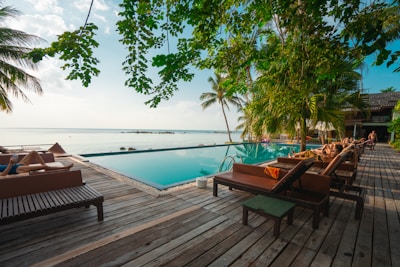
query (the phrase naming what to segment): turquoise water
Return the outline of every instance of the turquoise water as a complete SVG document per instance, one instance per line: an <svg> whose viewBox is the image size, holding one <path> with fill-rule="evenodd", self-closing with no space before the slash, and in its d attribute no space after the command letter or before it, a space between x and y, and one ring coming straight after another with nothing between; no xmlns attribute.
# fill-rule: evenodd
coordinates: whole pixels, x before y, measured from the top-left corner
<svg viewBox="0 0 400 267"><path fill-rule="evenodd" d="M229 145L183 149L177 149L161 151L154 151L135 153L128 153L86 157L89 161L120 173L161 190L192 181L198 177L210 176L220 171L220 166L225 157L230 156L235 156L237 162L241 162L251 164L260 163L272 160L280 156L286 156L292 151L298 151L298 146L270 143L272 144L251 144ZM229 159L221 171L225 171L229 164Z"/></svg>

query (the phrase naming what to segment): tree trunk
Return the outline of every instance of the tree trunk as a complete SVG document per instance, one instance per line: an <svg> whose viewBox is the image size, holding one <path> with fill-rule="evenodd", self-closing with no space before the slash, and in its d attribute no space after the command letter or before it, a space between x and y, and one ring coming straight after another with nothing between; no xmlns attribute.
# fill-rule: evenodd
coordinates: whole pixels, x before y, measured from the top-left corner
<svg viewBox="0 0 400 267"><path fill-rule="evenodd" d="M304 118L302 121L301 119L300 126L300 135L301 139L300 144L300 151L305 151L306 149L306 131L307 129L306 125L306 121Z"/></svg>
<svg viewBox="0 0 400 267"><path fill-rule="evenodd" d="M224 108L222 102L221 104L222 110L224 117L226 125L229 138L229 142L233 143L232 142L232 140L229 127L227 119Z"/></svg>

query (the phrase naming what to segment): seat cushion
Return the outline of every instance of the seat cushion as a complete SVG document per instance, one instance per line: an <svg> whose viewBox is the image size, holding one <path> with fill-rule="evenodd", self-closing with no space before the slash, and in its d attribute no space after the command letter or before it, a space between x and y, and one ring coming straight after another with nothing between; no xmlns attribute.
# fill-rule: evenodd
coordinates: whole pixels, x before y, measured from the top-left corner
<svg viewBox="0 0 400 267"><path fill-rule="evenodd" d="M277 182L277 180L266 177L263 177L251 175L240 173L231 172L229 173L225 173L215 176L215 180L232 184L236 184L241 186L253 188L261 190L271 191L274 186Z"/></svg>

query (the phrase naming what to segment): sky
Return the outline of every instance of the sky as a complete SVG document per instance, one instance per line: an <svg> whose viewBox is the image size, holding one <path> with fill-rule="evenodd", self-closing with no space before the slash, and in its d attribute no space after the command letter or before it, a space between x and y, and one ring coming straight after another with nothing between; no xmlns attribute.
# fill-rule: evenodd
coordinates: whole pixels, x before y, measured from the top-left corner
<svg viewBox="0 0 400 267"><path fill-rule="evenodd" d="M101 128L134 129L173 129L196 130L226 130L224 119L219 105L214 105L203 111L199 98L202 93L211 91L211 86L207 79L214 74L210 71L196 71L194 79L188 83L180 83L178 92L168 101L164 101L156 108L151 108L143 103L151 97L140 94L133 89L124 86L126 77L122 70L122 63L126 55L126 50L119 42L120 37L116 31L117 16L119 9L118 5L120 1L104 0L95 0L92 9L89 21L95 23L99 28L96 39L100 45L95 51L95 55L100 61L98 68L102 71L98 77L93 77L92 82L88 88L82 86L80 81L72 81L64 80L68 73L59 69L62 64L57 58L46 58L39 64L38 69L28 72L40 79L44 94L38 95L25 91L30 100L30 104L19 99L12 98L13 112L9 113L0 112L0 128L18 127L53 128ZM8 27L39 36L47 41L43 46L47 46L65 31L74 31L84 24L90 5L91 0L3 0L3 5L14 7L24 14L6 23ZM363 84L367 93L376 93L391 86L400 91L400 74L396 74L389 70L385 66L375 67L368 66L364 76ZM236 109L232 107L227 113L229 125L231 130L238 126Z"/></svg>

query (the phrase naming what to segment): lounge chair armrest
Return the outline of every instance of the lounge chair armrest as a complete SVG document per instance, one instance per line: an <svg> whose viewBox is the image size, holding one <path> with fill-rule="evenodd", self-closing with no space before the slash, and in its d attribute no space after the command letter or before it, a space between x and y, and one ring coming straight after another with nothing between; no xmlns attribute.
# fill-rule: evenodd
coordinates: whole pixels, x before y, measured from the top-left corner
<svg viewBox="0 0 400 267"><path fill-rule="evenodd" d="M322 194L327 195L330 193L331 181L331 177L326 175L317 174L311 173L304 173L300 178L299 180L294 182L293 185L296 188L300 188L307 191L317 192Z"/></svg>

